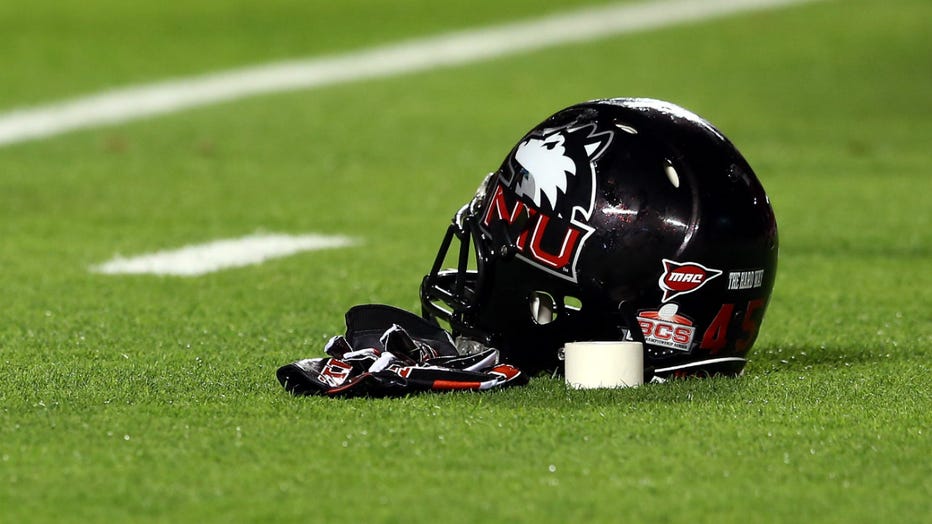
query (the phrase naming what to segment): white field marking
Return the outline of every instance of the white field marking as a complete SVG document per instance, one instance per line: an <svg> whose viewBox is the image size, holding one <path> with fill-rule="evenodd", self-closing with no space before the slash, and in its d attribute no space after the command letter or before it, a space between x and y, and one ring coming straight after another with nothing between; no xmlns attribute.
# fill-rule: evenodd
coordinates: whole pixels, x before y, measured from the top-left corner
<svg viewBox="0 0 932 524"><path fill-rule="evenodd" d="M0 114L0 146L50 137L75 130L101 126L269 93L312 88L471 63L564 44L592 41L610 36L726 16L731 14L811 2L815 0L664 0L652 2L594 7L522 22L450 33L347 53L300 60L278 62L144 85L132 86L41 106L16 109Z"/></svg>
<svg viewBox="0 0 932 524"><path fill-rule="evenodd" d="M118 256L100 265L91 267L92 271L107 274L145 274L187 276L196 276L224 269L259 264L270 259L284 257L305 251L352 246L358 242L349 237L311 234L297 236L281 234L257 234L240 238L219 240L197 245L189 245L175 250L163 251L126 258Z"/></svg>

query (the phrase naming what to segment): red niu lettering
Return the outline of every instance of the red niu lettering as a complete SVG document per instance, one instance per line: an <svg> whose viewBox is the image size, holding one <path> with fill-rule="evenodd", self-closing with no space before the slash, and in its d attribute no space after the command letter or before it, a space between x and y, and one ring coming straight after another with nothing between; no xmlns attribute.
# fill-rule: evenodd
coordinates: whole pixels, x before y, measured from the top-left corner
<svg viewBox="0 0 932 524"><path fill-rule="evenodd" d="M519 200L509 206L502 186L498 185L483 219L483 224L488 227L493 221L500 220L504 221L508 224L514 224L525 210L533 219L529 221L516 240L515 244L519 251L533 260L551 268L560 269L567 266L570 262L577 248L581 235L581 230L565 224L566 230L556 252L549 252L543 247L542 243L551 221L551 217L529 207ZM557 223L558 227L563 224Z"/></svg>
<svg viewBox="0 0 932 524"><path fill-rule="evenodd" d="M561 244L560 252L557 254L552 254L545 251L541 246L541 241L550 219L548 216L541 214L534 227L530 249L530 253L533 258L554 268L561 268L567 265L578 241L580 235L580 231L571 227L568 227Z"/></svg>
<svg viewBox="0 0 932 524"><path fill-rule="evenodd" d="M491 203L483 219L484 225L489 226L493 219L493 211L499 220L504 220L509 224L513 224L520 215L522 210L528 208L520 201L516 201L510 211L505 198L503 189L501 185L497 185L496 190Z"/></svg>

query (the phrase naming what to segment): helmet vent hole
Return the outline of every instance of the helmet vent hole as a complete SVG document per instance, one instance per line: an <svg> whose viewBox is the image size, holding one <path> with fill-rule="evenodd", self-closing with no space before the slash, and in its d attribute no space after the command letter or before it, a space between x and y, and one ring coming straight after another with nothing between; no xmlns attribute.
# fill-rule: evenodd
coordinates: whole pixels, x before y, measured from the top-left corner
<svg viewBox="0 0 932 524"><path fill-rule="evenodd" d="M564 296L564 307L569 310L579 311L582 307L582 302L578 297L572 296Z"/></svg>
<svg viewBox="0 0 932 524"><path fill-rule="evenodd" d="M664 168L665 173L667 177L670 182L675 188L679 188L680 184L679 176L677 172L673 166L668 162Z"/></svg>
<svg viewBox="0 0 932 524"><path fill-rule="evenodd" d="M554 321L557 315L556 308L556 304L552 296L545 292L541 291L536 291L531 293L529 300L530 314L533 321L539 325L545 325Z"/></svg>

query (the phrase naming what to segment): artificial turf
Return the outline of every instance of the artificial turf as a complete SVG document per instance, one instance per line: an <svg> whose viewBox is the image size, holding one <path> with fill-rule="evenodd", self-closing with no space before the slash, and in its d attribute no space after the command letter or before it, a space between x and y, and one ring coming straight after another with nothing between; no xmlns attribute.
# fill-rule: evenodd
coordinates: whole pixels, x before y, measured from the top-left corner
<svg viewBox="0 0 932 524"><path fill-rule="evenodd" d="M927 1L862 1L817 3L558 48L473 65L319 90L276 95L0 148L0 522L83 521L489 521L924 522L932 510L931 378L932 322L930 143L932 136L932 37L926 29L932 7ZM681 381L616 391L569 391L557 380L537 377L526 387L483 394L424 395L392 400L292 398L275 382L274 369L298 358L320 355L325 338L342 330L342 312L356 303L382 302L416 310L419 279L428 270L450 216L526 130L563 105L603 96L648 96L671 100L711 119L738 145L769 192L779 223L782 249L775 293L743 378ZM0 8L11 45L8 89L0 89L0 110L131 82L318 52L328 52L528 15L533 2L407 9L379 2L275 4L240 1L234 9L199 1L140 8L97 1L53 8ZM360 247L310 253L195 278L100 275L87 269L112 257L249 234L258 231L342 233L364 240ZM73 27L105 23L122 31L125 47L47 21ZM217 29L206 22L216 11L229 14ZM382 14L385 24L358 15L365 8Z"/></svg>

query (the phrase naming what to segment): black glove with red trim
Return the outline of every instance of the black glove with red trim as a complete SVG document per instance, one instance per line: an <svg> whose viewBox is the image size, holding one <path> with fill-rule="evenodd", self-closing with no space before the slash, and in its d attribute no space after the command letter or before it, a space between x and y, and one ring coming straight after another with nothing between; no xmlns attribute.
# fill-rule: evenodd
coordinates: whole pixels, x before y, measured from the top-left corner
<svg viewBox="0 0 932 524"><path fill-rule="evenodd" d="M337 397L367 396L372 397L399 396L426 391L481 390L527 384L529 378L514 366L498 363L498 350L488 349L475 354L460 355L450 335L440 327L412 313L386 305L362 305L351 308L346 314L346 335L331 338L324 350L330 357L305 359L280 367L277 372L277 378L286 390L297 396L318 395Z"/></svg>

